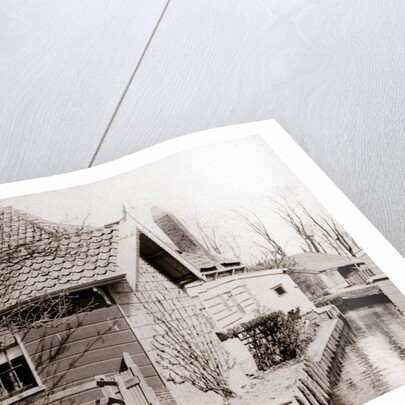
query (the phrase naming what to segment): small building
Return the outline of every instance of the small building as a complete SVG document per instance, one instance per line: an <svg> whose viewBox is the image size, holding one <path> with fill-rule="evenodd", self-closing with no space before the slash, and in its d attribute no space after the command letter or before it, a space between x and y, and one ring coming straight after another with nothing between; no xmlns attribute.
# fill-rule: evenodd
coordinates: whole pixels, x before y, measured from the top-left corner
<svg viewBox="0 0 405 405"><path fill-rule="evenodd" d="M189 295L202 301L204 306L211 317L218 330L225 330L247 321L258 315L260 312L281 310L287 313L298 311L302 316L316 310L313 304L303 293L291 278L283 269L272 269L252 272L239 272L235 274L217 278L213 278L205 282L197 281L189 284L185 287Z"/></svg>
<svg viewBox="0 0 405 405"><path fill-rule="evenodd" d="M317 298L357 284L365 284L370 277L372 271L365 263L364 258L353 257L311 252L304 252L289 256L294 264L294 269L290 272L291 276L307 295L312 298Z"/></svg>
<svg viewBox="0 0 405 405"><path fill-rule="evenodd" d="M355 254L365 263L359 267L364 268L364 270L368 276L367 280L367 284L370 284L378 286L380 290L384 293L395 306L401 314L405 315L405 296L390 280L382 271L371 259L363 250L360 250Z"/></svg>
<svg viewBox="0 0 405 405"><path fill-rule="evenodd" d="M363 276L367 283L371 283L377 280L383 279L387 277L382 271L362 249L356 252L356 257L360 259L362 263L359 263L359 268L363 275Z"/></svg>
<svg viewBox="0 0 405 405"><path fill-rule="evenodd" d="M239 370L238 379L241 383L246 375L254 374L257 370L253 357L246 345L248 343L237 338L228 339L228 331L252 319L261 313L271 311L281 311L289 313L293 316L304 316L308 314L308 318L313 319L323 312L326 314L327 308L316 308L287 273L285 269L270 269L251 271L239 261L214 254L201 244L195 236L174 215L155 207L152 211L153 219L160 229L170 240L175 251L197 268L203 277L188 282L183 286L188 296L194 300L208 316L211 321L213 329L236 364L233 371Z"/></svg>

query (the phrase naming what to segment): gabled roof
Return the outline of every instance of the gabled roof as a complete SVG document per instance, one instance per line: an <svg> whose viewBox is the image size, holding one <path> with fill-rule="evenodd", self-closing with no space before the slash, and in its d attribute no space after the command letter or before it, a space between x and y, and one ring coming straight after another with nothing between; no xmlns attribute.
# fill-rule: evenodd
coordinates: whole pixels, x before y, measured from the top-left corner
<svg viewBox="0 0 405 405"><path fill-rule="evenodd" d="M200 271L204 271L204 269L216 268L218 264L218 262L212 260L203 254L195 253L181 252L183 253L179 253L181 256Z"/></svg>
<svg viewBox="0 0 405 405"><path fill-rule="evenodd" d="M304 270L316 272L319 272L342 267L349 266L362 263L364 261L354 257L350 258L345 256L328 254L312 252L304 252L289 256L295 263L295 268L298 270Z"/></svg>
<svg viewBox="0 0 405 405"><path fill-rule="evenodd" d="M165 211L155 205L151 210L153 220L160 229L171 241L175 246L180 255L200 271L211 269L220 268L224 266L235 264L240 264L239 260L222 256L207 249L195 235L174 215L169 212Z"/></svg>
<svg viewBox="0 0 405 405"><path fill-rule="evenodd" d="M100 282L117 276L116 267L119 222L98 228L59 225L33 216L29 214L10 207L0 208L0 311L23 301L33 299L60 291Z"/></svg>
<svg viewBox="0 0 405 405"><path fill-rule="evenodd" d="M183 284L200 279L205 280L205 276L183 255L174 250L145 228L138 223L137 225L139 238L139 255L150 262L154 263L156 266L173 280L178 283Z"/></svg>

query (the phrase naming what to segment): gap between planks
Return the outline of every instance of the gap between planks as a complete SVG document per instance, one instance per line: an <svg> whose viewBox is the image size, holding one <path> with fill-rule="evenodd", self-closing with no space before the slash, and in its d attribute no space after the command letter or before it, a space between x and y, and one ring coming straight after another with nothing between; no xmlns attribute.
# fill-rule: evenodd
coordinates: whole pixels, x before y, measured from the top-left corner
<svg viewBox="0 0 405 405"><path fill-rule="evenodd" d="M136 74L153 39L162 20L171 1L172 0L167 0L165 5L150 36L150 37L146 44L138 61L135 66L132 74L119 100L107 125L105 130L102 135L95 151L89 163L88 168L92 167L96 158L107 135L115 118L130 87Z"/></svg>

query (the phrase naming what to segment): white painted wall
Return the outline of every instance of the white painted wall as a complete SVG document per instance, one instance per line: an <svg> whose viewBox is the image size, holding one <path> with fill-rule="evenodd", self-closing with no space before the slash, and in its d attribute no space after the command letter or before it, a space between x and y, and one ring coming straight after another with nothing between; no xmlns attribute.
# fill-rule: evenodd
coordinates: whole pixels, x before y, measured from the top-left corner
<svg viewBox="0 0 405 405"><path fill-rule="evenodd" d="M227 329L250 319L256 314L259 309L275 311L280 310L286 312L300 307L302 315L315 310L313 303L307 298L289 276L280 270L265 270L255 272L225 277L205 282L197 282L186 286L188 294L196 299L201 300L208 313L213 319L218 329ZM224 298L231 292L234 298L238 300L238 305L226 304ZM280 295L273 289L278 286L282 286L287 293Z"/></svg>
<svg viewBox="0 0 405 405"><path fill-rule="evenodd" d="M275 272L271 270L266 270L261 272L251 273L241 276L241 278L256 297L260 304L271 310L281 310L287 312L298 307L300 307L302 315L315 309L313 304L304 294L288 275L281 272ZM286 292L284 295L278 295L274 288L281 285Z"/></svg>

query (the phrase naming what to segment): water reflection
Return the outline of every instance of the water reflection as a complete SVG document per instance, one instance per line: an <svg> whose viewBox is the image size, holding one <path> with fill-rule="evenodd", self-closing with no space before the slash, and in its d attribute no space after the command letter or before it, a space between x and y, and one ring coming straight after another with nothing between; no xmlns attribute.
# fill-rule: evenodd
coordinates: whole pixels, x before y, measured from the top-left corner
<svg viewBox="0 0 405 405"><path fill-rule="evenodd" d="M340 380L334 390L333 405L360 405L389 391L405 384L405 320L399 316L392 304L377 304L349 311L345 315L357 333L354 344L347 348L343 363Z"/></svg>

